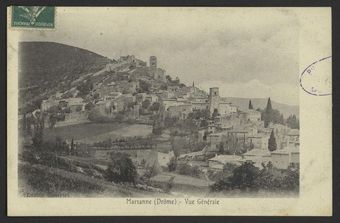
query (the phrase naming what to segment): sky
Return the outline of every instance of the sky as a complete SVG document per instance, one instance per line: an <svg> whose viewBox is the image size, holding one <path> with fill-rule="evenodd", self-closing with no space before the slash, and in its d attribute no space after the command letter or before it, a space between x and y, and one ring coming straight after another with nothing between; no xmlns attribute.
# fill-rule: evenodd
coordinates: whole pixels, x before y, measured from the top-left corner
<svg viewBox="0 0 340 223"><path fill-rule="evenodd" d="M183 83L190 84L194 81L196 86L206 90L212 87L220 87L220 96L231 97L260 98L270 98L278 102L293 105L299 105L298 85L299 69L299 22L293 10L288 9L260 8L108 8L72 8L58 7L56 15L56 29L47 31L34 31L25 32L21 37L21 41L49 41L62 43L86 49L115 60L121 55L133 54L138 58L147 61L151 55L157 56L158 66L165 69L174 79L177 75Z"/></svg>

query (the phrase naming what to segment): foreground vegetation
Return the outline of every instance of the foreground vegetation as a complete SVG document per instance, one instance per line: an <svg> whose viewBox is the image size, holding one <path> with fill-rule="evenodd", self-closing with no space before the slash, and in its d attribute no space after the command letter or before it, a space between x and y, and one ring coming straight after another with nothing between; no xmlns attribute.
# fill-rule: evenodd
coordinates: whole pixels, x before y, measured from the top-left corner
<svg viewBox="0 0 340 223"><path fill-rule="evenodd" d="M215 192L219 192L223 191L226 192L231 191L238 190L242 192L254 192L263 191L284 193L285 192L290 192L299 193L299 168L288 167L287 171L275 168L270 162L266 165L263 165L263 168L261 170L253 165L251 162L247 162L236 168L232 171L232 174L230 174L230 170L225 168L223 171L225 175L222 174L221 179L213 185L211 187L211 191Z"/></svg>

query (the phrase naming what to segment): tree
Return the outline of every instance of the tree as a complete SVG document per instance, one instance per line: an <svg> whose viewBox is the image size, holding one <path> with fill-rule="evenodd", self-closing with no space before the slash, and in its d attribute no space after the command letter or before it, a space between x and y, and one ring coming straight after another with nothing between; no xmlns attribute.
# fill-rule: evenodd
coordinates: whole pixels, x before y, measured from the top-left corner
<svg viewBox="0 0 340 223"><path fill-rule="evenodd" d="M168 88L166 84L162 84L160 87L160 90L167 90Z"/></svg>
<svg viewBox="0 0 340 223"><path fill-rule="evenodd" d="M49 120L49 128L52 128L50 129L54 128L55 125L57 121L57 118L55 114L51 114L48 120Z"/></svg>
<svg viewBox="0 0 340 223"><path fill-rule="evenodd" d="M74 153L75 147L74 140L72 137L71 143L71 147L70 152L72 156Z"/></svg>
<svg viewBox="0 0 340 223"><path fill-rule="evenodd" d="M145 109L146 109L150 106L151 102L147 99L146 100L142 102L142 108Z"/></svg>
<svg viewBox="0 0 340 223"><path fill-rule="evenodd" d="M49 113L56 113L60 112L60 107L57 105L53 105L55 106L51 106L47 111Z"/></svg>
<svg viewBox="0 0 340 223"><path fill-rule="evenodd" d="M185 175L195 177L199 177L200 175L200 171L198 167L199 166L190 166L190 165L186 163L184 164L178 165L177 172L182 175Z"/></svg>
<svg viewBox="0 0 340 223"><path fill-rule="evenodd" d="M261 118L264 122L264 127L267 127L271 121L272 123L273 121L273 111L271 103L271 101L270 96L267 101L267 104L265 109L261 114Z"/></svg>
<svg viewBox="0 0 340 223"><path fill-rule="evenodd" d="M206 141L207 140L208 132L205 131L203 137L203 141Z"/></svg>
<svg viewBox="0 0 340 223"><path fill-rule="evenodd" d="M144 175L145 177L150 178L158 174L159 174L160 171L159 166L159 165L156 161L152 164L154 165L148 166L146 167L146 171Z"/></svg>
<svg viewBox="0 0 340 223"><path fill-rule="evenodd" d="M207 127L208 125L208 121L205 119L203 119L200 123L200 127Z"/></svg>
<svg viewBox="0 0 340 223"><path fill-rule="evenodd" d="M60 136L56 136L55 143L55 148L58 150L62 150L63 149L62 145L63 147L63 141L61 137Z"/></svg>
<svg viewBox="0 0 340 223"><path fill-rule="evenodd" d="M251 100L249 100L248 110L249 109L253 109L253 106Z"/></svg>
<svg viewBox="0 0 340 223"><path fill-rule="evenodd" d="M268 98L267 105L265 109L261 112L261 118L264 122L264 127L268 127L269 123L274 123L284 124L285 122L282 114L277 110L272 108L271 100L272 99Z"/></svg>
<svg viewBox="0 0 340 223"><path fill-rule="evenodd" d="M223 154L224 152L224 142L220 142L217 146L218 146L219 152L219 153Z"/></svg>
<svg viewBox="0 0 340 223"><path fill-rule="evenodd" d="M225 154L231 155L233 154L240 155L246 152L247 150L246 145L245 147L245 142L243 139L241 140L234 134L229 134L231 135L227 136L227 140Z"/></svg>
<svg viewBox="0 0 340 223"><path fill-rule="evenodd" d="M288 127L289 127L293 129L299 129L299 121L295 115L291 115L287 118L287 122L286 120Z"/></svg>
<svg viewBox="0 0 340 223"><path fill-rule="evenodd" d="M152 133L156 135L161 135L162 133L162 129L159 121L155 120L153 124L153 126Z"/></svg>
<svg viewBox="0 0 340 223"><path fill-rule="evenodd" d="M158 102L154 102L150 108L151 111L155 111L155 112L159 111L160 107L160 103Z"/></svg>
<svg viewBox="0 0 340 223"><path fill-rule="evenodd" d="M219 115L218 112L218 110L216 109L214 109L212 116L214 118Z"/></svg>
<svg viewBox="0 0 340 223"><path fill-rule="evenodd" d="M168 169L171 173L171 171L175 171L177 166L177 162L175 157L172 157L169 162L168 165Z"/></svg>
<svg viewBox="0 0 340 223"><path fill-rule="evenodd" d="M285 122L283 114L280 114L279 123L284 124L285 124Z"/></svg>
<svg viewBox="0 0 340 223"><path fill-rule="evenodd" d="M151 85L151 84L143 80L139 80L140 93L145 92L149 92Z"/></svg>
<svg viewBox="0 0 340 223"><path fill-rule="evenodd" d="M96 106L91 102L87 103L85 106L85 110L90 110L94 108Z"/></svg>
<svg viewBox="0 0 340 223"><path fill-rule="evenodd" d="M254 181L256 180L257 176L259 173L259 169L256 167L250 162L246 162L241 165L241 166L234 169L232 177L230 179L230 183L231 181L232 188L237 188L243 191L246 190L251 190L256 189L254 186Z"/></svg>
<svg viewBox="0 0 340 223"><path fill-rule="evenodd" d="M251 140L249 147L250 150L254 149L254 145L252 141Z"/></svg>
<svg viewBox="0 0 340 223"><path fill-rule="evenodd" d="M298 191L299 189L299 169L293 169L289 167L288 168L286 171L286 175L287 174L284 178L282 187L287 190L294 191Z"/></svg>
<svg viewBox="0 0 340 223"><path fill-rule="evenodd" d="M206 110L194 110L194 111L189 113L188 116L188 118L193 119L201 120L205 120L209 118L210 116L209 110L205 109Z"/></svg>
<svg viewBox="0 0 340 223"><path fill-rule="evenodd" d="M229 183L228 179L222 179L220 180L219 180L215 183L210 186L210 190L214 192L216 191L217 192L222 191L226 191L230 190L232 186L230 182Z"/></svg>
<svg viewBox="0 0 340 223"><path fill-rule="evenodd" d="M177 117L170 117L166 116L164 120L164 124L165 128L167 128L175 126L179 120L179 118Z"/></svg>
<svg viewBox="0 0 340 223"><path fill-rule="evenodd" d="M271 191L299 191L299 170L295 168L289 168L286 170L282 170L275 168L271 162L268 162L267 165L262 164L263 168L260 170L251 163L249 162L245 162L240 166L235 168L231 167L231 171L233 169L232 175L226 174L221 175L217 180L216 178L217 183L213 184L211 187L211 191L217 191L239 189L243 191L251 190L254 191L260 190ZM225 173L228 171L225 171L226 165L222 171Z"/></svg>
<svg viewBox="0 0 340 223"><path fill-rule="evenodd" d="M43 130L40 126L38 127L35 126L34 129L34 134L32 138L33 146L34 148L39 149L40 149L43 143Z"/></svg>
<svg viewBox="0 0 340 223"><path fill-rule="evenodd" d="M166 79L168 82L172 82L172 79L170 75L166 75Z"/></svg>
<svg viewBox="0 0 340 223"><path fill-rule="evenodd" d="M43 141L44 122L44 116L45 115L41 114L34 120L34 133L32 139L33 143L33 147L40 149L42 147Z"/></svg>
<svg viewBox="0 0 340 223"><path fill-rule="evenodd" d="M254 183L256 188L258 188L264 190L273 191L277 190L281 190L282 182L282 175L281 171L273 167L273 166L270 161L267 165L262 164L263 168L258 175L257 178Z"/></svg>
<svg viewBox="0 0 340 223"><path fill-rule="evenodd" d="M123 182L129 182L135 184L137 175L136 167L134 165L132 161L127 154L123 153L111 153L111 156L112 164L109 165L106 171L106 172L105 176L107 180L112 181L116 183Z"/></svg>
<svg viewBox="0 0 340 223"><path fill-rule="evenodd" d="M128 102L126 106L125 105L124 110L131 111L137 103L135 102ZM115 107L113 104L112 107L113 111L115 108Z"/></svg>
<svg viewBox="0 0 340 223"><path fill-rule="evenodd" d="M272 110L272 106L270 97L269 96L266 107L266 111L268 112Z"/></svg>
<svg viewBox="0 0 340 223"><path fill-rule="evenodd" d="M79 93L78 95L81 96L85 96L90 93L91 90L93 90L93 83L90 81L85 81L87 82L80 84L82 85L77 86L77 91L78 89Z"/></svg>
<svg viewBox="0 0 340 223"><path fill-rule="evenodd" d="M275 151L277 148L276 140L274 135L274 131L272 130L270 137L268 141L268 147L269 151Z"/></svg>

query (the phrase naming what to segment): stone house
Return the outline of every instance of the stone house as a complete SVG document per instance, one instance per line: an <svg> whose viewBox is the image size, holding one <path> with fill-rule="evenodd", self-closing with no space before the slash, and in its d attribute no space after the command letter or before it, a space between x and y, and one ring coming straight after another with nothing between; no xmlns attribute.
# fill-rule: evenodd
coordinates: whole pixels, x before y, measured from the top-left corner
<svg viewBox="0 0 340 223"><path fill-rule="evenodd" d="M169 98L171 99L162 99L161 102L164 107L165 111L166 110L171 106L177 106L189 104L189 102L185 100L178 100L174 98Z"/></svg>
<svg viewBox="0 0 340 223"><path fill-rule="evenodd" d="M262 134L256 134L254 135L250 135L247 137L249 145L252 144L254 149L259 149L268 150L268 144L269 136Z"/></svg>
<svg viewBox="0 0 340 223"><path fill-rule="evenodd" d="M272 152L271 153L271 159L274 167L281 169L287 169L289 165L298 166L300 162L299 157L300 153L299 151L299 147L287 147L285 148L280 150L276 150Z"/></svg>
<svg viewBox="0 0 340 223"><path fill-rule="evenodd" d="M85 104L83 99L81 98L69 98L61 100L58 102L66 105L66 107L70 108L71 113L72 112L76 112L85 111Z"/></svg>
<svg viewBox="0 0 340 223"><path fill-rule="evenodd" d="M151 69L151 73L153 74L153 78L156 80L160 80L160 81L164 82L166 81L165 74L166 73L164 69L158 68L153 68L155 69Z"/></svg>
<svg viewBox="0 0 340 223"><path fill-rule="evenodd" d="M53 98L48 98L50 99L44 100L42 101L41 106L41 111L44 111L42 112L48 111L51 107L58 106L59 104L59 100L57 100Z"/></svg>
<svg viewBox="0 0 340 223"><path fill-rule="evenodd" d="M204 148L200 151L193 152L189 153L181 154L178 158L179 161L191 161L195 160L197 161L201 161L205 160L206 156L207 147Z"/></svg>
<svg viewBox="0 0 340 223"><path fill-rule="evenodd" d="M229 115L237 112L237 107L233 105L229 102L220 101L218 109L219 114L222 116L227 116Z"/></svg>
<svg viewBox="0 0 340 223"><path fill-rule="evenodd" d="M268 150L260 149L253 149L241 155L243 158L242 157L242 162L252 162L254 165L255 166L261 169L263 168L262 165L262 164L266 165L270 160L271 162L271 154Z"/></svg>
<svg viewBox="0 0 340 223"><path fill-rule="evenodd" d="M178 117L180 119L186 119L188 116L192 111L192 109L191 104L182 104L184 105L171 106L167 108L167 112L170 117Z"/></svg>
<svg viewBox="0 0 340 223"><path fill-rule="evenodd" d="M224 166L228 163L231 164L233 164L239 166L241 165L241 156L233 155L216 155L216 156L208 160L209 168L215 170L223 171Z"/></svg>
<svg viewBox="0 0 340 223"><path fill-rule="evenodd" d="M207 137L207 141L211 147L216 147L222 142L226 141L227 139L227 132L220 132L218 133L213 133L208 135Z"/></svg>
<svg viewBox="0 0 340 223"><path fill-rule="evenodd" d="M157 95L153 94L148 94L147 96L146 94L145 100L149 100L151 103L151 104L155 102L158 102L159 99Z"/></svg>
<svg viewBox="0 0 340 223"><path fill-rule="evenodd" d="M191 98L190 100L194 111L195 110L205 110L209 108L208 102L208 98L204 97L199 97L195 98Z"/></svg>
<svg viewBox="0 0 340 223"><path fill-rule="evenodd" d="M250 109L249 109L245 111L242 111L240 115L241 119L242 124L243 123L256 122L260 122L261 120L261 113L258 111Z"/></svg>

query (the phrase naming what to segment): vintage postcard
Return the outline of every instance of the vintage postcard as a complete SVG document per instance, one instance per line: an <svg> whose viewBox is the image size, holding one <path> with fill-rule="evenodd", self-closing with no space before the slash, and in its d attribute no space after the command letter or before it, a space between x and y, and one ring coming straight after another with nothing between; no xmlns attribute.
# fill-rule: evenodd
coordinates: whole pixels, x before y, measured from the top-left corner
<svg viewBox="0 0 340 223"><path fill-rule="evenodd" d="M237 215L310 216L332 216L332 85L331 8L269 8L135 7L82 7L14 6L8 8L8 212L9 216L55 216L180 215L233 216Z"/></svg>

